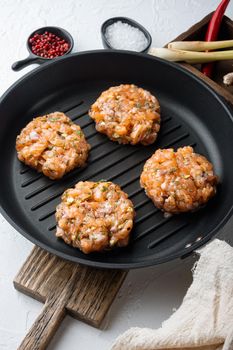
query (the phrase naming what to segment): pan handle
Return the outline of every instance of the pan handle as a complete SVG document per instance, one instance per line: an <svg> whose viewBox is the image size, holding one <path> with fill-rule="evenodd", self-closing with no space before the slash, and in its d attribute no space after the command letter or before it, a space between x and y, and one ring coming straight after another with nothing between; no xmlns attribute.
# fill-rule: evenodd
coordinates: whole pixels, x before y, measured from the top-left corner
<svg viewBox="0 0 233 350"><path fill-rule="evenodd" d="M39 63L39 61L40 59L36 57L32 57L30 54L28 57L22 60L17 61L13 63L11 67L13 71L18 71L22 69L28 65L34 63Z"/></svg>

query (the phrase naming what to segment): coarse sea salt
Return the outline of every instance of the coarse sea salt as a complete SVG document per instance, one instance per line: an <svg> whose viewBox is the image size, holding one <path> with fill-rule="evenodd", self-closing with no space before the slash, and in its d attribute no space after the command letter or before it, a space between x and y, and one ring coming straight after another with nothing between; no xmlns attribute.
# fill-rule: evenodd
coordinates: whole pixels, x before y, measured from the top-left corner
<svg viewBox="0 0 233 350"><path fill-rule="evenodd" d="M106 38L111 46L112 48L117 49L130 50L139 52L145 49L148 43L147 39L142 31L128 24L121 21L118 21L113 24L108 26L105 33Z"/></svg>

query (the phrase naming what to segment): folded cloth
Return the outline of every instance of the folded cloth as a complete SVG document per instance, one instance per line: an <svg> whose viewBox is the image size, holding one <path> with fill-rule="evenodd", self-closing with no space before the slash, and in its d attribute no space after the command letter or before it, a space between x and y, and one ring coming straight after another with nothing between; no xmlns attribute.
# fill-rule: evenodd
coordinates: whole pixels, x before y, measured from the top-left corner
<svg viewBox="0 0 233 350"><path fill-rule="evenodd" d="M167 320L163 323L161 328L155 330L147 328L131 328L123 334L118 337L113 345L112 350L147 350L166 349L173 350L177 349L188 350L233 350L233 248L225 242L216 239L199 251L200 259L195 264L193 268L193 281L187 292L179 309Z"/></svg>

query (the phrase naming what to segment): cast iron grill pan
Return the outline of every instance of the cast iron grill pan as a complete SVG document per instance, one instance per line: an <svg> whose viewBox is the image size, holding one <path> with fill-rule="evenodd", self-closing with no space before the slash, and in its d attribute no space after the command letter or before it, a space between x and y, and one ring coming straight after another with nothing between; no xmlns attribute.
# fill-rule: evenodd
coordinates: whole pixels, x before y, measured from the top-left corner
<svg viewBox="0 0 233 350"><path fill-rule="evenodd" d="M0 175L0 201L3 214L16 229L34 243L49 251L62 257L76 262L99 267L114 268L133 268L152 265L173 259L187 254L211 238L223 225L232 213L233 187L230 182L233 177L232 156L233 138L232 116L230 110L210 88L197 78L178 66L149 56L123 51L106 51L101 50L72 55L47 64L26 75L9 89L0 102L1 127L0 132L1 166ZM101 179L109 180L119 184L133 202L136 210L135 226L130 244L127 248L102 253L86 255L55 237L55 209L64 190L75 185L80 180L97 181ZM139 185L139 177L145 162L157 148L178 147L191 144L196 151L208 157L214 165L215 169L221 180L216 197L210 201L206 207L194 213L164 217L163 213L156 209ZM86 169L77 169L66 175L62 180L53 181L31 169L18 161L15 150L15 140L20 131L33 117L58 110L65 112L74 122L79 124L92 148ZM162 120L160 135L156 143L150 146L140 146L120 145L111 141L105 136L96 132L93 122L88 115L88 109L103 90L122 83L133 83L148 90L158 98L161 104Z"/></svg>

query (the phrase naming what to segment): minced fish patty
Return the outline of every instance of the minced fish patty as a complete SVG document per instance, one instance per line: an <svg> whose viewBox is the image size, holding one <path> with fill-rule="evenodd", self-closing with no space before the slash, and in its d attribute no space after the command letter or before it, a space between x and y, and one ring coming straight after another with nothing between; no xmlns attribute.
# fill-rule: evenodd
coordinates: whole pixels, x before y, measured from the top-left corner
<svg viewBox="0 0 233 350"><path fill-rule="evenodd" d="M112 140L120 143L133 145L138 144L148 145L154 142L160 129L160 106L158 100L148 91L131 84L121 85L112 87L102 93L96 101L91 107L89 113L90 117L96 121L96 130L107 135Z"/></svg>
<svg viewBox="0 0 233 350"><path fill-rule="evenodd" d="M75 187L67 190L63 193L61 203L57 206L56 211L57 229L56 236L61 238L68 244L78 248L86 254L109 249L115 246L121 247L128 245L131 230L133 226L134 210L132 202L128 199L128 195L117 185L111 182L87 182L78 182Z"/></svg>
<svg viewBox="0 0 233 350"><path fill-rule="evenodd" d="M79 125L74 124L64 113L59 112L55 112L47 115L38 117L32 120L21 132L16 141L16 148L19 160L23 162L31 167L36 169L40 172L52 179L59 179L63 177L63 175L77 167L81 167L85 165L90 147L86 141L83 133Z"/></svg>
<svg viewBox="0 0 233 350"><path fill-rule="evenodd" d="M146 161L140 180L141 185L145 190L147 195L151 198L157 208L169 213L176 213L192 211L205 204L216 192L216 186L218 179L214 173L212 164L203 156L195 153L194 152L192 147L186 146L188 147L179 148L176 153L173 149L159 149L153 154L151 158Z"/></svg>

